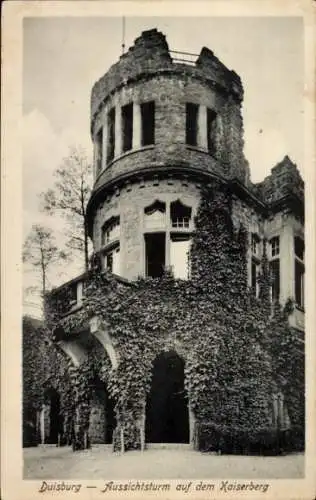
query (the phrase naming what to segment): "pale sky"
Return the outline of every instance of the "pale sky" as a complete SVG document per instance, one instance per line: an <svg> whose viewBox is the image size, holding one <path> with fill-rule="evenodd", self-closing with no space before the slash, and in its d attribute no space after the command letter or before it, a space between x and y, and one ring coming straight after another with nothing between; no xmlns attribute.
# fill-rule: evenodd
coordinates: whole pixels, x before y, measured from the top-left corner
<svg viewBox="0 0 316 500"><path fill-rule="evenodd" d="M239 74L244 86L244 97L243 112L245 135L245 154L250 164L252 181L257 182L267 176L271 168L287 154L297 165L303 176L303 87L304 83L303 52L303 25L301 17L277 17L246 18L238 17L194 18L156 17L126 17L126 50L143 30L157 28L165 34L170 49L190 52L198 54L203 46L209 47L225 65ZM89 129L91 87L118 59L121 53L122 35L122 18L93 17L79 18L56 18L24 18L23 63L23 113L24 117L23 140L24 233L28 232L30 225L44 219L38 210L37 194L51 186L53 170L59 165L69 146L79 144L86 148L88 154L92 155L92 146Z"/></svg>

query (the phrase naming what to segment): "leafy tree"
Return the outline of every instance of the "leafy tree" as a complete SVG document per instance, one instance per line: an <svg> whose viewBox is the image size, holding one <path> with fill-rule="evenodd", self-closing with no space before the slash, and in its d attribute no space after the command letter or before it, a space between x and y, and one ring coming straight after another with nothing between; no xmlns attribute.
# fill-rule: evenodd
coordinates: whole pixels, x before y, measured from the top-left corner
<svg viewBox="0 0 316 500"><path fill-rule="evenodd" d="M60 167L57 168L54 175L56 179L53 187L40 194L42 201L42 210L48 214L52 215L59 213L63 216L68 224L66 231L67 240L66 244L68 248L84 255L85 270L88 270L89 258L89 247L88 230L86 220L86 210L91 191L92 177L92 166L89 162L84 152L81 148L70 148L69 156L64 159Z"/></svg>
<svg viewBox="0 0 316 500"><path fill-rule="evenodd" d="M55 243L55 241L52 230L41 225L33 225L31 230L24 243L23 250L23 262L31 264L40 274L41 280L41 287L42 297L44 297L47 290L47 273L50 266L61 259L66 259L66 255L64 251L59 250Z"/></svg>

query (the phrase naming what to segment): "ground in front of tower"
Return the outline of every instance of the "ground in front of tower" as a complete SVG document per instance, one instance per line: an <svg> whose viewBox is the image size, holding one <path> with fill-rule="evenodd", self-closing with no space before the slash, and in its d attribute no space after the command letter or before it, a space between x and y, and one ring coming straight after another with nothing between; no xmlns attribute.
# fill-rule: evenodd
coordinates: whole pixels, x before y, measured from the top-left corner
<svg viewBox="0 0 316 500"><path fill-rule="evenodd" d="M113 453L111 445L101 445L93 446L92 449L74 453L70 447L43 446L23 449L24 459L24 479L156 479L160 478L173 479L188 478L193 479L208 478L261 479L304 478L304 454L291 454L284 456L266 457L248 456L218 455L194 451L186 445L177 445L162 447L153 447L143 452L139 451L130 451L124 454Z"/></svg>

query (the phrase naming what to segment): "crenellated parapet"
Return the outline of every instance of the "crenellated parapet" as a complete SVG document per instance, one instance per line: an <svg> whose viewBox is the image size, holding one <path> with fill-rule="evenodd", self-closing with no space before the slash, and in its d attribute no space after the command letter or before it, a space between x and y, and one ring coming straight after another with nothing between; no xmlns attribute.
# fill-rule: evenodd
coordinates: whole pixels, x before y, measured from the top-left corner
<svg viewBox="0 0 316 500"><path fill-rule="evenodd" d="M241 102L243 98L243 89L240 77L233 71L228 69L214 54L210 49L203 47L194 64L179 64L180 58L174 57L168 46L165 35L155 29L143 32L135 41L133 46L121 56L118 62L111 66L107 73L98 80L93 87L91 98L91 116L92 128L97 115L106 100L116 91L120 88L140 80L145 80L160 74L172 74L188 78L195 78L217 89L225 94L232 94L237 101Z"/></svg>
<svg viewBox="0 0 316 500"><path fill-rule="evenodd" d="M271 169L271 174L268 176L261 182L255 185L255 189L258 195L263 201L269 205L276 203L290 196L295 197L297 201L303 204L304 202L304 182L297 167L288 156L285 156L281 162L280 162Z"/></svg>

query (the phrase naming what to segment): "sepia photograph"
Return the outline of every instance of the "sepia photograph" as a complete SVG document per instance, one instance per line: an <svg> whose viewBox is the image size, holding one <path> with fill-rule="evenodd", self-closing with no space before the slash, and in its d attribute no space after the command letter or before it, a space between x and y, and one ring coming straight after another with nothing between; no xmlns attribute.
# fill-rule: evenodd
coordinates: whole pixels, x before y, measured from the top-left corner
<svg viewBox="0 0 316 500"><path fill-rule="evenodd" d="M128 15L125 11L112 15L42 15L22 16L21 217L21 367L19 431L23 481L36 481L36 493L84 493L82 480L90 480L87 493L123 493L172 495L172 480L179 481L173 490L201 498L217 494L268 494L271 480L304 480L306 476L306 366L305 313L311 303L305 276L310 276L307 228L313 225L306 212L305 196L310 166L306 162L304 97L306 74L303 16L293 15L188 16L180 15Z"/></svg>

